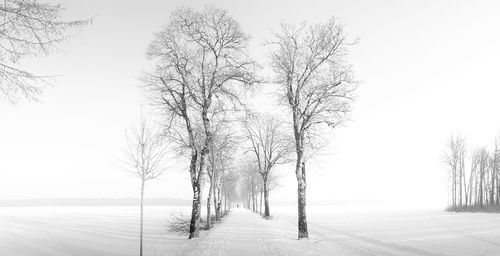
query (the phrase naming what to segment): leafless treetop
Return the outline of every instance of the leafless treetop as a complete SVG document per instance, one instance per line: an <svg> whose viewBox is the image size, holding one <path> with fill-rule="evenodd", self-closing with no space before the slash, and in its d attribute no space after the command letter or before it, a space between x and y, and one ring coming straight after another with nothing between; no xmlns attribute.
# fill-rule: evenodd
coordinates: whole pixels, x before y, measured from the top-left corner
<svg viewBox="0 0 500 256"><path fill-rule="evenodd" d="M292 111L296 133L300 136L305 136L312 147L312 139L317 136L315 128L322 124L334 127L340 124L345 118L345 114L351 110L350 104L353 99L353 92L358 85L354 80L351 67L346 61L347 47L353 44L347 38L342 25L338 24L332 17L328 22L308 26L304 24L298 25L282 24L280 32L276 33L270 44L273 48L270 55L272 68L275 73L275 83L279 84L282 90L282 100L288 104Z"/></svg>
<svg viewBox="0 0 500 256"><path fill-rule="evenodd" d="M267 177L270 171L275 165L290 162L290 155L293 151L293 138L287 135L281 121L275 117L258 115L254 114L249 114L248 118L245 121L245 127L248 140L250 143L250 150L255 157L259 168L259 172Z"/></svg>
<svg viewBox="0 0 500 256"><path fill-rule="evenodd" d="M43 84L46 84L46 77L35 75L19 67L19 61L25 57L34 57L47 54L52 50L57 49L58 44L67 39L69 30L91 22L90 20L64 21L60 19L64 10L60 5L56 5L45 3L41 3L36 0L4 0L0 5L0 94L9 101L14 102L19 98L23 97L31 100L36 100L42 91Z"/></svg>
<svg viewBox="0 0 500 256"><path fill-rule="evenodd" d="M137 127L129 134L127 134L127 148L123 162L126 170L140 177L144 181L156 178L161 175L164 169L163 165L166 153L166 147L160 135L150 123L150 121L143 119L138 127Z"/></svg>
<svg viewBox="0 0 500 256"><path fill-rule="evenodd" d="M213 119L227 111L228 103L239 104L238 85L250 85L256 82L254 78L255 64L249 57L247 53L248 36L242 32L238 23L224 10L218 9L212 6L208 6L200 12L187 8L180 8L172 13L170 23L160 32L156 34L156 38L148 47L147 56L158 61L155 71L147 75L145 88L151 97L153 104L161 108L170 121L170 131L176 133L176 138L184 138L179 142L189 146L189 139L183 129L177 129L175 125L188 126L203 126L205 132L213 130L209 126L209 120ZM206 134L198 133L203 141Z"/></svg>

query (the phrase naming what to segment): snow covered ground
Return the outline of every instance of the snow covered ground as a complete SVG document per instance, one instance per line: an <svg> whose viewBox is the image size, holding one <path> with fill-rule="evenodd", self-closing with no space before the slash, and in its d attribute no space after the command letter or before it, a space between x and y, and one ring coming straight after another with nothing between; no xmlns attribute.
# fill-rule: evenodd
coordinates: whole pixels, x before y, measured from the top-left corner
<svg viewBox="0 0 500 256"><path fill-rule="evenodd" d="M244 209L233 209L232 213L214 228L209 231L202 232L200 239L188 240L182 236L168 233L165 226L171 212L189 212L189 207L169 207L147 206L146 210L145 229L145 255L293 255L455 255L500 255L500 214L466 213L451 213L439 211L383 210L344 207L340 206L309 206L308 213L310 240L296 240L296 209L292 207L272 207L273 220L266 220ZM0 208L0 255L32 256L59 255L91 255L95 256L114 255L137 255L138 208L134 207L21 207L17 208Z"/></svg>
<svg viewBox="0 0 500 256"><path fill-rule="evenodd" d="M0 207L0 255L23 256L118 256L138 255L139 207L114 207ZM181 212L185 214L189 214L190 208L185 206L177 207L169 207L147 206L145 210L145 249L146 255L151 255L160 248L164 250L175 251L186 239L175 234L168 234L166 226L167 220L171 212Z"/></svg>
<svg viewBox="0 0 500 256"><path fill-rule="evenodd" d="M453 213L436 210L419 211L415 210L396 210L352 208L345 210L341 207L321 206L310 206L308 213L309 226L311 240L316 241L324 247L334 243L357 250L359 252L345 255L426 255L430 256L439 255L462 255L466 256L477 255L500 255L500 214L480 213ZM277 207L274 211L276 219L282 219L294 224L296 219L293 207Z"/></svg>

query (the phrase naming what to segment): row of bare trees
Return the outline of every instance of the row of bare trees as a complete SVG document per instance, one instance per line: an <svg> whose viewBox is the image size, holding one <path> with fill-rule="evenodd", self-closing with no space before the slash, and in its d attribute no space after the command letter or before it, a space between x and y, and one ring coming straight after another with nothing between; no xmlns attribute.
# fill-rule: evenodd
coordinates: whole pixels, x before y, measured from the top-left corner
<svg viewBox="0 0 500 256"><path fill-rule="evenodd" d="M459 135L454 135L449 138L445 155L445 163L447 164L449 172L451 205L451 209L456 210L480 210L486 207L500 205L500 175L499 170L500 162L500 138L496 138L493 144L493 148L489 151L487 147L480 147L468 153L465 138Z"/></svg>
<svg viewBox="0 0 500 256"><path fill-rule="evenodd" d="M270 210L269 195L271 191L280 186L279 179L281 176L275 172L272 172L267 175L266 188L267 192L267 204L265 201L264 183L256 162L255 159L249 158L238 166L238 173L240 177L238 184L239 192L239 201L243 203L243 206L256 213L258 213L266 217L270 217ZM266 209L268 214L266 216Z"/></svg>
<svg viewBox="0 0 500 256"><path fill-rule="evenodd" d="M193 194L189 238L198 237L200 219L202 189L207 181L209 188L207 206L209 220L212 200L216 219L220 218L223 200L234 200L237 181L246 178L253 209L257 208L257 195L264 199L264 216L270 216L269 195L276 165L294 161L297 181L298 215L298 238L308 238L306 214L306 163L323 144L327 128L334 128L341 124L350 110L356 85L350 65L345 59L348 47L354 43L348 40L343 26L334 19L313 25L284 23L266 44L269 50L268 67L272 74L271 79L261 79L257 74L261 69L249 55L248 47L249 37L227 11L210 6L200 11L181 7L171 14L169 23L157 34L147 50L147 55L155 64L155 69L144 76L144 89L150 102L162 117L161 132L152 132L146 122L142 122L129 142L128 164L141 179L141 199L146 181L159 175L164 154L163 142L167 141L179 155L187 160ZM36 75L19 67L19 63L24 57L44 55L57 48L58 44L66 39L72 30L92 21L90 20L65 21L60 19L63 9L60 5L43 3L36 0L4 0L0 8L0 96L14 103L18 98L37 99L48 77ZM250 89L259 83L276 85L280 104L288 110L284 119L291 124L289 128L281 126L282 121L268 117L245 116L242 91ZM474 169L474 183L470 182L466 193L470 199L473 194L482 205L484 191L494 190L498 183L496 179L496 151L494 168L489 162ZM244 133L249 143L247 155L252 155L253 160L244 168L248 174L238 178L233 165L236 137L229 127L239 117L244 119ZM459 176L460 203L465 181L454 164L454 194L456 198L456 181Z"/></svg>
<svg viewBox="0 0 500 256"><path fill-rule="evenodd" d="M251 85L256 82L254 72L256 65L248 56L247 49L248 36L242 32L240 26L226 11L212 7L207 7L204 11L198 12L188 8L179 8L171 14L170 22L163 30L156 34L156 38L150 45L147 51L147 55L156 62L156 68L145 77L145 89L153 106L160 110L165 120L165 134L177 147L177 152L189 159L189 170L193 192L193 199L189 238L198 237L201 206L201 191L206 167L214 139L214 127L225 120L228 109L239 104L238 91L242 87Z"/></svg>
<svg viewBox="0 0 500 256"><path fill-rule="evenodd" d="M224 123L219 123L213 133L214 137L210 147L208 163L206 170L209 186L207 201L207 228L210 228L211 222L211 200L213 200L213 206L215 214L215 220L219 221L223 214L223 201L225 187L231 180L226 179L231 178L236 182L235 177L230 176L230 174L233 169L233 153L236 149L237 142L234 134L227 126L224 130Z"/></svg>
<svg viewBox="0 0 500 256"><path fill-rule="evenodd" d="M275 117L258 115L249 113L244 123L247 139L249 143L248 151L251 155L251 159L254 159L253 164L255 166L245 167L250 171L254 171L261 178L257 186L261 189L255 190L252 185L252 190L249 191L253 197L256 190L264 197L264 217L269 217L270 213L269 196L270 186L277 185L272 183L277 181L277 175L273 172L276 165L287 163L291 161L291 154L293 151L293 140L286 132L282 124L282 121ZM255 203L252 208L256 212Z"/></svg>
<svg viewBox="0 0 500 256"><path fill-rule="evenodd" d="M265 208L264 215L269 216L269 180L276 165L294 161L298 187L298 238L308 238L306 214L306 162L323 143L327 128L334 128L342 122L350 110L353 92L356 87L350 66L346 61L347 47L354 43L347 40L343 27L334 19L314 25L296 25L283 24L280 31L274 35L267 45L269 52L269 69L273 74L270 80L260 78L261 67L250 57L248 47L249 38L227 11L208 5L201 11L181 7L171 14L170 21L157 35L146 51L148 56L157 66L144 77L144 89L152 106L158 110L163 121L164 137L175 146L175 152L187 159L193 193L193 198L189 238L198 237L202 190L206 180L208 184L207 210L209 219L213 200L216 218L220 215L221 196L224 190L224 174L228 172L235 156L235 143L239 140L228 127L238 127L235 122L243 122L243 129L235 132L248 140L241 142L247 150L244 156L253 159L244 169L253 171L239 178L247 181L249 196L253 210L257 208L257 194L262 193ZM246 90L255 89L257 84L275 84L281 105L289 111L283 120L290 123L289 127L282 126L283 121L265 116L247 115L243 95Z"/></svg>

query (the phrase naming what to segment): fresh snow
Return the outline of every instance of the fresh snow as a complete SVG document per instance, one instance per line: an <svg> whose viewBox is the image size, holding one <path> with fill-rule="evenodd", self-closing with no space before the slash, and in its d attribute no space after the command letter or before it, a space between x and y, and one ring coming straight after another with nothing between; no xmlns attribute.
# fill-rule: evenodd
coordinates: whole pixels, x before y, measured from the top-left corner
<svg viewBox="0 0 500 256"><path fill-rule="evenodd" d="M235 255L239 256L254 255L287 255L291 256L318 255L394 255L398 256L413 255L429 256L448 255L452 256L491 255L500 255L500 216L496 214L460 214L437 211L380 211L374 210L362 212L358 210L342 211L342 207L310 207L309 216L309 225L310 239L297 240L295 207L277 207L272 220L263 219L259 215L244 209L234 209L223 221L208 232L203 232L199 239L192 241L187 251L169 252L163 255Z"/></svg>
<svg viewBox="0 0 500 256"><path fill-rule="evenodd" d="M431 211L397 210L355 209L343 206L308 206L308 215L310 239L297 240L296 219L296 208L285 206L271 207L272 219L267 220L245 209L235 208L223 220L208 231L202 231L198 239L189 240L183 235L168 233L166 226L167 220L172 212L189 213L189 207L169 207L149 206L145 208L145 255L159 256L230 255L240 256L251 255L354 255L400 255L447 256L500 255L500 214L474 213L453 213L435 210ZM112 255L129 256L138 255L138 207L20 207L0 208L0 255L31 256L107 256Z"/></svg>
<svg viewBox="0 0 500 256"><path fill-rule="evenodd" d="M194 246L185 252L179 252L179 255L193 256L232 255L242 256L263 255L286 255L290 256L319 255L327 255L334 253L337 255L357 255L359 251L343 244L324 242L325 237L317 237L313 239L296 240L296 227L291 223L289 218L279 218L271 220L267 220L245 209L238 208L232 210L229 216L216 226L209 232L204 232L198 240L192 240Z"/></svg>

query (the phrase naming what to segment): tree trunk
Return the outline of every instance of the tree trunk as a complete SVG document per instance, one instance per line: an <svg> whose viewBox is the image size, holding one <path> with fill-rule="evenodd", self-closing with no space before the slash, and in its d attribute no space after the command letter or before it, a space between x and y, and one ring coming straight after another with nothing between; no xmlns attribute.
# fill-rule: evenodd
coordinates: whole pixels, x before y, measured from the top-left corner
<svg viewBox="0 0 500 256"><path fill-rule="evenodd" d="M270 215L269 198L269 194L267 180L267 176L263 181L264 199L264 215L265 217L269 217Z"/></svg>
<svg viewBox="0 0 500 256"><path fill-rule="evenodd" d="M494 177L495 167L494 167L491 172L491 181L490 198L490 205L494 205L495 200L494 195L495 197L495 181Z"/></svg>
<svg viewBox="0 0 500 256"><path fill-rule="evenodd" d="M222 210L222 188L217 188L216 193L217 191L217 196L216 213L216 220L219 221L220 221L223 215Z"/></svg>
<svg viewBox="0 0 500 256"><path fill-rule="evenodd" d="M459 206L462 206L462 192L463 194L462 187L462 183L463 185L462 180L463 175L462 173L462 169L460 169L459 182Z"/></svg>
<svg viewBox="0 0 500 256"><path fill-rule="evenodd" d="M301 161L301 167L298 163L297 182L298 180L298 239L304 238L308 238L308 231L306 215L306 180L305 163Z"/></svg>
<svg viewBox="0 0 500 256"><path fill-rule="evenodd" d="M211 143L212 139L212 135L210 131L210 124L207 112L208 106L211 104L207 103L209 105L205 105L202 110L202 119L204 127L205 137L204 144L199 156L198 167L196 165L198 158L193 158L197 154L191 153L191 164L190 169L192 181L193 191L193 197L192 214L190 224L190 230L189 239L199 237L199 223L201 219L201 184L200 184L203 171L205 167L205 158L209 151L209 147ZM192 150L195 149L194 144L194 136L192 136L192 129L188 129L190 132L190 143ZM196 168L199 170L196 173Z"/></svg>
<svg viewBox="0 0 500 256"><path fill-rule="evenodd" d="M472 206L473 202L474 191L475 189L474 177L474 173L475 172L471 171L469 182L469 206Z"/></svg>
<svg viewBox="0 0 500 256"><path fill-rule="evenodd" d="M255 212L256 212L255 205L255 194L253 190L252 189L251 195L252 207L252 211Z"/></svg>
<svg viewBox="0 0 500 256"><path fill-rule="evenodd" d="M210 181L209 196L208 194L207 201L207 220L206 229L209 229L210 227L211 208L212 192L212 181Z"/></svg>
<svg viewBox="0 0 500 256"><path fill-rule="evenodd" d="M468 189L465 175L465 171L464 170L463 180L464 188L464 193L465 205L467 208L468 204Z"/></svg>
<svg viewBox="0 0 500 256"><path fill-rule="evenodd" d="M200 195L200 186L198 182L196 182L193 186L193 194L192 211L190 225L189 235L189 239L195 238L199 237L199 220L200 214L199 210L201 201L200 200L201 193Z"/></svg>
<svg viewBox="0 0 500 256"><path fill-rule="evenodd" d="M480 180L479 191L480 195L479 193L479 204L482 209L483 206L483 192L484 194L483 183L484 178L483 175L483 170L481 170Z"/></svg>
<svg viewBox="0 0 500 256"><path fill-rule="evenodd" d="M458 198L457 193L458 195L457 184L457 170L455 170L454 179L454 207L456 210Z"/></svg>
<svg viewBox="0 0 500 256"><path fill-rule="evenodd" d="M497 173L496 182L497 186L497 190L496 193L497 191L496 200L496 205L499 205L500 203L500 183L498 179L498 171Z"/></svg>
<svg viewBox="0 0 500 256"><path fill-rule="evenodd" d="M263 188L260 192L260 196L259 207L259 214L262 215L262 211L263 197Z"/></svg>
<svg viewBox="0 0 500 256"><path fill-rule="evenodd" d="M217 222L220 218L219 215L218 206L218 202L217 187L215 184L212 189L213 197L214 208L215 214L215 219Z"/></svg>
<svg viewBox="0 0 500 256"><path fill-rule="evenodd" d="M145 183L144 179L142 179L141 186L141 191L140 210L140 256L144 255L143 254L143 211L144 191Z"/></svg>
<svg viewBox="0 0 500 256"><path fill-rule="evenodd" d="M227 197L225 194L224 199L224 212L228 211L227 210Z"/></svg>

